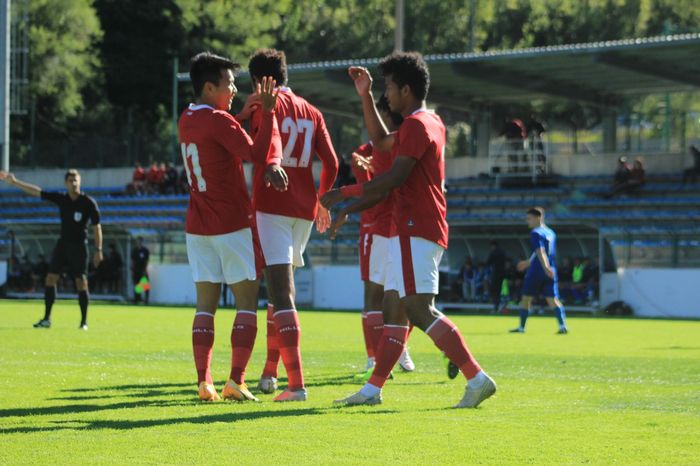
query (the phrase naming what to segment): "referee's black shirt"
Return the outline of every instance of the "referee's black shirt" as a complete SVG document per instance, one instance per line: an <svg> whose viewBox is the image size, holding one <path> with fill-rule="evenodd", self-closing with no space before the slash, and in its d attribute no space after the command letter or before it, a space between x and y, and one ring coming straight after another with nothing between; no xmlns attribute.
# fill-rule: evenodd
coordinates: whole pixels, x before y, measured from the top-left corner
<svg viewBox="0 0 700 466"><path fill-rule="evenodd" d="M67 193L48 192L41 190L41 199L49 201L58 205L60 211L61 227L60 239L70 242L85 242L87 239L87 224L89 218L93 226L100 223L100 213L97 205L94 199L82 193L78 197L74 202Z"/></svg>

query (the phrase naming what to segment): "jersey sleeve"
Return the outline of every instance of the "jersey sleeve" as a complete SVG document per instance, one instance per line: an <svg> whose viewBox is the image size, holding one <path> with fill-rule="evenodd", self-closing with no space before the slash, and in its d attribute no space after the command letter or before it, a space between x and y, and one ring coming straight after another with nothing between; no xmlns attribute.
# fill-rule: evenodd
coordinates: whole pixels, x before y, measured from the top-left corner
<svg viewBox="0 0 700 466"><path fill-rule="evenodd" d="M533 231L530 236L530 241L531 247L533 251L534 252L541 248L542 247L546 247L545 241L544 237L540 233Z"/></svg>
<svg viewBox="0 0 700 466"><path fill-rule="evenodd" d="M91 206L90 213L90 217L91 223L92 225L96 225L100 224L101 216L99 209L95 200L91 198L88 198L89 201Z"/></svg>
<svg viewBox="0 0 700 466"><path fill-rule="evenodd" d="M402 124L398 132L398 139L397 156L405 156L420 160L426 152L430 143L430 139L426 128L422 122L414 118L406 118Z"/></svg>
<svg viewBox="0 0 700 466"><path fill-rule="evenodd" d="M373 153L373 147L370 141L358 147L354 150L354 152L367 158L371 157Z"/></svg>
<svg viewBox="0 0 700 466"><path fill-rule="evenodd" d="M61 200L62 199L62 195L58 193L54 192L49 192L42 190L41 189L40 196L42 200L44 200L58 204Z"/></svg>
<svg viewBox="0 0 700 466"><path fill-rule="evenodd" d="M249 136L236 119L227 113L223 112L214 112L216 125L213 131L214 138L230 153L244 160L259 163L263 163L270 159L274 159L276 152L271 150L271 139L276 128L276 124L273 113L267 112L261 112L261 120L259 128L254 140ZM279 140L279 131L277 131L278 138Z"/></svg>
<svg viewBox="0 0 700 466"><path fill-rule="evenodd" d="M317 118L315 141L315 151L322 163L322 169L320 178L319 195L323 195L332 188L337 175L339 166L337 157L331 141L330 135L328 131L324 120L319 111Z"/></svg>

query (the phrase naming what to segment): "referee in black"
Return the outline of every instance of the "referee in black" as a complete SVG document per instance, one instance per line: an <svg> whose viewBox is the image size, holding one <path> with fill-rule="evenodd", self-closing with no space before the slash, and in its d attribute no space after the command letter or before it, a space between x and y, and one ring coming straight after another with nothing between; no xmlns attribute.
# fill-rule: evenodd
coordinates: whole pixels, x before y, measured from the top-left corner
<svg viewBox="0 0 700 466"><path fill-rule="evenodd" d="M102 244L102 235L99 210L95 200L80 191L80 173L74 169L69 169L65 175L66 193L48 192L35 185L18 180L12 173L0 171L0 180L18 188L28 194L57 204L60 212L61 226L60 236L53 251L45 283L45 316L33 326L36 328L51 328L51 310L56 297L56 286L61 273L66 271L74 278L81 312L80 329L87 330L87 314L89 301L87 275L88 265L87 226L88 219L93 226L96 250L92 259L96 268L103 259Z"/></svg>

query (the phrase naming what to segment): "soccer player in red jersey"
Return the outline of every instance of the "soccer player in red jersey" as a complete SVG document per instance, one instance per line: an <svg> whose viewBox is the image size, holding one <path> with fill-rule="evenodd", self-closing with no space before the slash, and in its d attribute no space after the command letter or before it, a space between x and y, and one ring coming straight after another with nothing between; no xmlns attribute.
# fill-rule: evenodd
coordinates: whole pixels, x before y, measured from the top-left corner
<svg viewBox="0 0 700 466"><path fill-rule="evenodd" d="M264 166L266 182L281 190L286 189L286 177L279 164L281 159L268 156L273 136L277 130L274 109L277 97L274 78L264 77L257 88L261 105L261 125L254 142L228 112L237 89L234 84L234 72L240 67L228 59L204 52L192 58L190 73L196 99L182 114L179 121L179 135L184 165L190 187L190 197L186 218L186 241L188 257L196 287L197 304L192 331L193 350L198 379L200 400L217 401L219 397L214 387L210 369L214 334L214 317L221 292L221 282L229 285L236 300L237 312L231 333L232 355L231 373L222 393L224 398L241 401L257 399L249 392L244 380L245 368L251 354L257 331L256 309L259 286L258 275L262 264L254 226L253 210L244 177L242 160L253 161Z"/></svg>
<svg viewBox="0 0 700 466"><path fill-rule="evenodd" d="M392 198L389 194L384 200L372 208L362 211L360 221L359 257L361 278L364 283L364 306L362 316L363 332L368 359L365 372L355 377L366 381L370 378L375 362L375 352L383 331L382 303L386 273L386 263L391 226L392 208ZM353 154L352 170L358 183L363 183L390 170L393 159L390 151L378 151L370 141L356 149ZM402 115L390 111L386 97L382 95L376 103L383 122L392 134L398 129L403 120ZM415 366L406 347L399 360L399 366L405 371L410 372L415 370Z"/></svg>
<svg viewBox="0 0 700 466"><path fill-rule="evenodd" d="M265 273L270 301L268 308L268 347L267 360L258 386L264 393L273 393L276 388L277 370L280 355L284 364L289 382L286 390L276 397L274 401L305 401L307 396L304 383L300 345L300 325L295 306L295 291L293 269L304 265L303 255L315 219L319 232L325 232L331 222L329 212L319 204L318 198L332 188L338 169L338 162L322 113L287 87L287 70L285 52L269 49L260 49L250 59L248 67L254 85L265 76L272 76L280 84L275 113L280 132L282 152L282 164L289 178L289 188L285 193L264 188L262 167L256 166L254 172L254 190L253 199L258 230L265 263ZM314 182L312 164L314 153L322 161L322 167L318 192ZM253 135L259 131L261 112L255 109L250 116Z"/></svg>
<svg viewBox="0 0 700 466"><path fill-rule="evenodd" d="M453 363L459 367L468 382L464 396L455 407L472 409L496 392L496 384L481 368L469 351L464 340L455 325L434 307L434 298L438 291L438 267L448 243L444 181L445 126L437 115L426 109L425 100L429 85L428 68L421 55L415 52L395 52L382 60L378 66L385 80L387 98L391 109L405 118L396 134L392 135L381 122L371 92L372 77L366 68L352 67L348 70L362 101L365 122L373 144L378 150L392 150L395 158L390 170L363 185L354 185L327 193L321 201L327 208L348 197L360 197L341 210L330 230L332 235L346 220L348 214L373 206L393 190L394 198L392 232L396 233L390 240L383 309L385 326L376 355L376 363L372 377L359 392L336 402L349 405L382 403L381 390L404 348L410 322L424 331Z"/></svg>

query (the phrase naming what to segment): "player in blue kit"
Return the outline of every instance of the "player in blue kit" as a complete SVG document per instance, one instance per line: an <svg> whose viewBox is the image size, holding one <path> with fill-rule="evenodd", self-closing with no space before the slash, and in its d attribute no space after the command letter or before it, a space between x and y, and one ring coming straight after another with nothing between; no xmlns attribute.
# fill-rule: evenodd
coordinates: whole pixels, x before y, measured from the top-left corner
<svg viewBox="0 0 700 466"><path fill-rule="evenodd" d="M510 331L512 333L524 333L526 323L534 297L545 296L548 306L553 308L559 324L558 334L568 334L565 318L565 310L559 298L555 259L556 253L556 235L553 230L546 226L544 222L544 209L538 206L528 209L526 219L529 228L531 228L530 241L532 250L530 258L520 262L517 267L519 271L527 270L523 285L520 307L520 326Z"/></svg>

